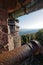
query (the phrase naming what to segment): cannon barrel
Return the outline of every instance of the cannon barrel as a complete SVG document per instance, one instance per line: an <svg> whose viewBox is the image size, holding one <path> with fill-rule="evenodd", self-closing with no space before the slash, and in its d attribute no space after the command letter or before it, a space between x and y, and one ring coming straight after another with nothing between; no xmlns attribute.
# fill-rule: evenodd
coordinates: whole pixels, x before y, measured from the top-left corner
<svg viewBox="0 0 43 65"><path fill-rule="evenodd" d="M37 54L41 51L40 50L41 46L40 46L39 42L38 42L34 40L32 41L31 42L24 45L20 47L16 48L15 49L11 51L5 52L2 54L0 54L0 65L17 65L21 64L21 63L32 55Z"/></svg>

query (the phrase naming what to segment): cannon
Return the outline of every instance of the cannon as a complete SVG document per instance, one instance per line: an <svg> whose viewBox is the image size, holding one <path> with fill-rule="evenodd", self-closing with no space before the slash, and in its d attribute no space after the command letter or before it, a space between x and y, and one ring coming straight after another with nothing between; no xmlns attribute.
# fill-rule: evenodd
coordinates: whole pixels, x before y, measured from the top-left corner
<svg viewBox="0 0 43 65"><path fill-rule="evenodd" d="M25 60L28 58L30 58L31 55L35 55L39 54L41 50L41 46L39 42L35 40L31 40L33 41L30 41L30 43L28 43L20 47L16 48L15 49L11 51L5 52L2 54L0 54L0 65L19 65Z"/></svg>

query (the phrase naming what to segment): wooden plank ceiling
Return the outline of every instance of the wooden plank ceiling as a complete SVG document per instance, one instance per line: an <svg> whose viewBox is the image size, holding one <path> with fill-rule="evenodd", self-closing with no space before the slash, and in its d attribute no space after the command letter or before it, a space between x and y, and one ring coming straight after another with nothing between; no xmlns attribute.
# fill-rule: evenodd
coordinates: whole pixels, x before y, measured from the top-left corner
<svg viewBox="0 0 43 65"><path fill-rule="evenodd" d="M6 9L8 12L9 13L14 13L12 14L16 17L23 15L27 13L29 13L33 11L38 9L43 8L43 0L0 0L0 8Z"/></svg>
<svg viewBox="0 0 43 65"><path fill-rule="evenodd" d="M1 8L6 8L8 12L9 13L10 13L19 9L23 6L26 5L26 4L31 2L31 0L0 0L0 8L3 7Z"/></svg>

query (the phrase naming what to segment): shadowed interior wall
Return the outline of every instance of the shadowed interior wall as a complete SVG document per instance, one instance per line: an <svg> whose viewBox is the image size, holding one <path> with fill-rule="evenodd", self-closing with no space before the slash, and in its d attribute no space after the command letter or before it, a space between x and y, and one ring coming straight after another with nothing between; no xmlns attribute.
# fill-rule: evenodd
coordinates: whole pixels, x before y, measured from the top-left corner
<svg viewBox="0 0 43 65"><path fill-rule="evenodd" d="M6 10L2 8L0 8L0 45L1 45L5 46L5 49L8 50L7 46L5 45L7 45L8 41L8 34L7 23L7 19L8 15ZM4 49L3 48L3 50L4 50Z"/></svg>

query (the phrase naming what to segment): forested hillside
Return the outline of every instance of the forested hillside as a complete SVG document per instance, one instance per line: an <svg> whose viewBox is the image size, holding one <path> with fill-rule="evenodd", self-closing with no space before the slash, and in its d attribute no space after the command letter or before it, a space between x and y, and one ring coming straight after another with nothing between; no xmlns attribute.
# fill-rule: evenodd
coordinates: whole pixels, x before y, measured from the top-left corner
<svg viewBox="0 0 43 65"><path fill-rule="evenodd" d="M32 40L36 40L40 42L42 46L43 44L43 29L39 30L39 31L35 33L25 34L21 35L21 43L24 44L28 43Z"/></svg>

